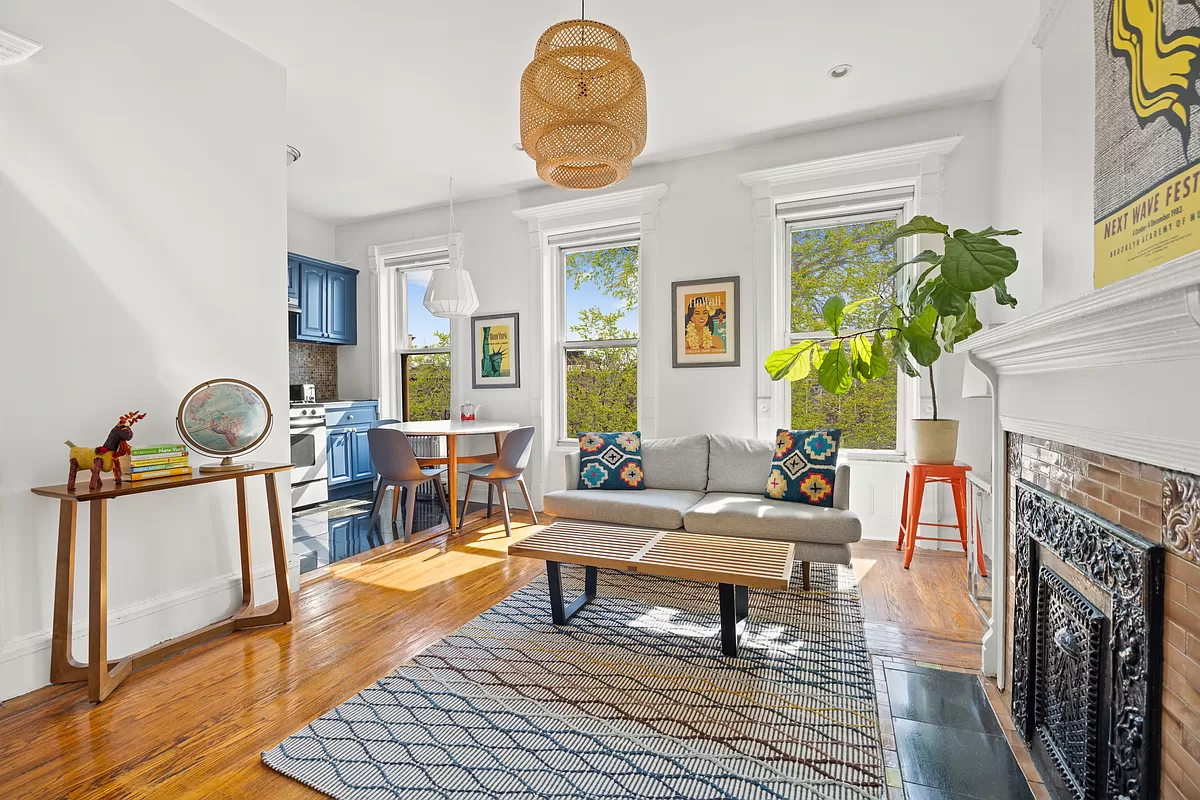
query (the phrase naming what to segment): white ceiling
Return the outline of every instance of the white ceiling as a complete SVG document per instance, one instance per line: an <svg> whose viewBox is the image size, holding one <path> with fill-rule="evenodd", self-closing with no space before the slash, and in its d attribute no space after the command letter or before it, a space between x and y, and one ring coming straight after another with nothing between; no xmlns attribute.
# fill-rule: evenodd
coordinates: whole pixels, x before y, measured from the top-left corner
<svg viewBox="0 0 1200 800"><path fill-rule="evenodd" d="M532 160L511 146L519 139L519 78L543 29L578 14L579 5L566 0L175 0L178 4L288 68L288 141L304 154L289 170L289 206L327 221L341 222L444 202L447 174L454 173L457 198L483 197L537 182ZM627 37L648 84L649 140L640 162L721 149L747 140L954 100L990 97L1035 23L1037 0L739 0L591 0L586 14L620 29ZM835 82L826 70L845 61L855 66L849 77Z"/></svg>

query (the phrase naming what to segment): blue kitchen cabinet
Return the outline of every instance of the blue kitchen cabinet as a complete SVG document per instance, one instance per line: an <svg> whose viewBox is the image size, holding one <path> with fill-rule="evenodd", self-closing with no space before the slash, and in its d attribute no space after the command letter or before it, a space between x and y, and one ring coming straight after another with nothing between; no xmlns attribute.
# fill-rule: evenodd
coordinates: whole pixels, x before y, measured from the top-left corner
<svg viewBox="0 0 1200 800"><path fill-rule="evenodd" d="M288 294L289 300L294 300L298 301L300 296L300 279L301 271L299 258L289 256L288 261Z"/></svg>
<svg viewBox="0 0 1200 800"><path fill-rule="evenodd" d="M374 480L376 473L371 460L368 435L369 427L353 428L352 458L351 467L352 481Z"/></svg>
<svg viewBox="0 0 1200 800"><path fill-rule="evenodd" d="M328 465L328 485L332 487L352 482L353 456L353 441L352 434L349 430L342 428L335 428L328 431L327 451Z"/></svg>
<svg viewBox="0 0 1200 800"><path fill-rule="evenodd" d="M291 340L340 345L357 344L356 290L357 271L345 267L289 253L289 295L291 291L293 260L298 283L299 313L290 315L290 336Z"/></svg>
<svg viewBox="0 0 1200 800"><path fill-rule="evenodd" d="M377 475L371 460L368 432L378 422L378 410L376 401L340 401L326 404L330 498L368 492Z"/></svg>

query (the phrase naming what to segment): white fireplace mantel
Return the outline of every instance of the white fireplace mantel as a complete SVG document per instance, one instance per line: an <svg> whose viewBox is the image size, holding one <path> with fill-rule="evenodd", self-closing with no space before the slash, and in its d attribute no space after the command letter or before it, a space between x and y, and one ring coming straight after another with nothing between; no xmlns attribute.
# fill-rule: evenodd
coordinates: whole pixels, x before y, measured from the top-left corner
<svg viewBox="0 0 1200 800"><path fill-rule="evenodd" d="M999 375L1040 373L1162 361L1174 361L1200 358L1200 250L1128 279L976 335L960 346L976 360L989 364Z"/></svg>
<svg viewBox="0 0 1200 800"><path fill-rule="evenodd" d="M1155 465L1200 474L1200 285L1200 252L1195 252L1117 283L975 335L959 347L992 383L992 475L1006 475L1005 433L1010 431ZM983 644L984 671L1004 682L1005 594L995 597L992 622ZM1006 584L1007 553L1004 537L995 537L991 550L995 586ZM992 519L1006 519L1006 500L1001 490L992 495Z"/></svg>

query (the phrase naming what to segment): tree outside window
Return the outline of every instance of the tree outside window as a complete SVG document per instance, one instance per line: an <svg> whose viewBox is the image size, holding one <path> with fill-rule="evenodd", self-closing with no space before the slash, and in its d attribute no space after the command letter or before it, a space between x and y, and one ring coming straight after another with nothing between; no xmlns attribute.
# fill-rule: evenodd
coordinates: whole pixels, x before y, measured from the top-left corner
<svg viewBox="0 0 1200 800"><path fill-rule="evenodd" d="M844 329L871 328L880 312L895 298L896 284L891 272L897 262L896 247L889 238L898 225L895 218L858 223L826 226L815 223L789 226L791 269L790 337L794 342L811 337L809 333L822 330L822 308L829 296L878 297L877 301L865 304L848 315ZM893 363L886 379L856 384L845 396L825 392L816 381L795 382L791 387L791 424L794 429L842 428L842 446L849 449L895 450L897 446L897 374Z"/></svg>
<svg viewBox="0 0 1200 800"><path fill-rule="evenodd" d="M568 251L564 253L565 425L565 437L573 438L584 432L609 432L637 430L637 376L639 249L637 243L609 248Z"/></svg>
<svg viewBox="0 0 1200 800"><path fill-rule="evenodd" d="M402 333L404 345L401 349L401 373L403 385L403 416L406 421L422 421L446 419L450 414L451 390L451 365L449 320L434 316L424 307L423 298L431 276L432 270L411 270L402 274L406 287L406 312L407 330Z"/></svg>

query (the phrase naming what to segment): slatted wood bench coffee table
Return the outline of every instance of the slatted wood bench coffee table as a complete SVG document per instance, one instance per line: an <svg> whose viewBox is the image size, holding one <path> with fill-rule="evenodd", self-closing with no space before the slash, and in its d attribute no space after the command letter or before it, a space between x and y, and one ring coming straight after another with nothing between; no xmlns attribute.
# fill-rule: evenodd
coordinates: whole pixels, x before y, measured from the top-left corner
<svg viewBox="0 0 1200 800"><path fill-rule="evenodd" d="M719 588L722 652L735 657L747 619L749 588L787 590L793 569L794 543L692 534L681 530L665 531L568 520L560 520L508 548L510 555L546 560L552 618L555 625L565 625L572 616L597 595L597 568L614 569L651 575L717 583ZM564 563L585 566L585 591L568 604L563 597L560 565Z"/></svg>

